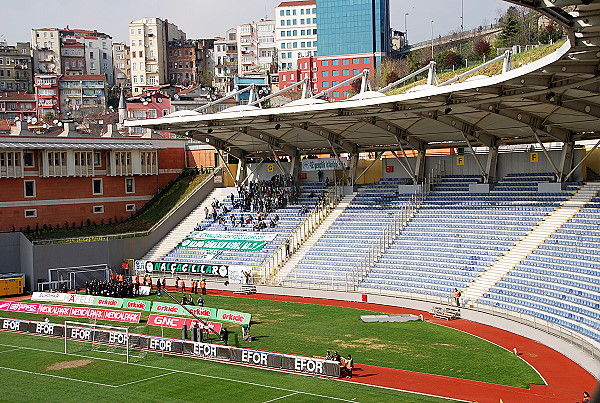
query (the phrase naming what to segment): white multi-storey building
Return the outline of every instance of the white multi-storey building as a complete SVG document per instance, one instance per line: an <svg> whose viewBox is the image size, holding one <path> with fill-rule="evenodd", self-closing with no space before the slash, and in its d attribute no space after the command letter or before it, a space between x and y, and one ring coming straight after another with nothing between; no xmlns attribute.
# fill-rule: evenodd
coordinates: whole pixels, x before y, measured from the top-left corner
<svg viewBox="0 0 600 403"><path fill-rule="evenodd" d="M271 20L262 20L256 23L244 24L237 27L238 70L238 76L244 76L250 74L268 74L273 58L275 50L275 21Z"/></svg>
<svg viewBox="0 0 600 403"><path fill-rule="evenodd" d="M226 33L225 37L215 38L214 47L212 54L214 69L214 73L213 86L224 92L232 91L233 85L233 78L238 72L237 28L231 28Z"/></svg>
<svg viewBox="0 0 600 403"><path fill-rule="evenodd" d="M112 39L109 35L93 30L72 29L68 28L62 29L52 28L32 29L32 45L35 73L48 73L74 75L72 74L106 75L109 85L114 82L113 73ZM65 58L72 62L73 57L83 56L85 60L73 67L70 62L68 69L65 63ZM83 55L77 54L81 48Z"/></svg>
<svg viewBox="0 0 600 403"><path fill-rule="evenodd" d="M301 1L285 1L279 4L276 8L276 43L278 64L280 71L297 69L297 63L299 58L317 55L317 23L316 0L303 0Z"/></svg>
<svg viewBox="0 0 600 403"><path fill-rule="evenodd" d="M174 40L186 40L186 34L175 25L159 18L144 18L139 20L133 21L129 24L129 38L131 65L131 75L132 91L133 95L139 95L144 92L147 88L166 83L168 82L167 42Z"/></svg>

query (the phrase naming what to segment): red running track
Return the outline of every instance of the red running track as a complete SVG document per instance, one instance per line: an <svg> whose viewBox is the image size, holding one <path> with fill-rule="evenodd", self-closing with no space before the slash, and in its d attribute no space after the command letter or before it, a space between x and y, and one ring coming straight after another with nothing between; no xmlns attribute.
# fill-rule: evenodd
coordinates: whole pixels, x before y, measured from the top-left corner
<svg viewBox="0 0 600 403"><path fill-rule="evenodd" d="M315 304L370 310L388 314L423 314L426 321L463 331L494 343L511 351L516 348L522 358L536 369L545 380L548 385L531 385L530 389L525 389L462 379L366 365L357 365L352 378L345 381L445 397L453 399L482 403L499 403L501 398L503 403L547 403L551 402L562 403L572 403L580 401L583 391L591 392L595 389L596 381L594 377L574 362L549 347L527 338L493 327L465 320L446 321L433 318L429 313L403 308L367 303L287 296L260 294L240 295L227 291L210 290L209 294L218 295Z"/></svg>

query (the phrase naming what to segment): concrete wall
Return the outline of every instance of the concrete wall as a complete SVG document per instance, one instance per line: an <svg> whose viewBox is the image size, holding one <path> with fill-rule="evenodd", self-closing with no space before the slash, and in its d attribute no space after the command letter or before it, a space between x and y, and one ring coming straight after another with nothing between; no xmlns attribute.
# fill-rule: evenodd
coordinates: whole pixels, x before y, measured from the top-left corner
<svg viewBox="0 0 600 403"><path fill-rule="evenodd" d="M214 182L210 180L160 226L148 236L92 242L39 245L34 245L20 233L0 233L0 272L10 272L15 271L25 273L27 289L33 291L38 279L48 279L48 268L67 267L98 264L107 264L114 268L119 268L124 259L140 259L157 243L166 235L197 206L201 203L216 186Z"/></svg>

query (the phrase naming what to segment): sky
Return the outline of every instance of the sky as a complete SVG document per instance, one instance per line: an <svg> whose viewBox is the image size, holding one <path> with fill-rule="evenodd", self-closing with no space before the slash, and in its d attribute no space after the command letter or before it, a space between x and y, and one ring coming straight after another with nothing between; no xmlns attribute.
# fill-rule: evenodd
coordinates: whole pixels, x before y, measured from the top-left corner
<svg viewBox="0 0 600 403"><path fill-rule="evenodd" d="M112 36L114 42L128 41L128 22L146 17L160 17L178 25L191 39L210 38L223 35L227 29L242 24L260 20L265 17L274 18L274 9L282 0L22 0L11 3L4 16L0 29L0 40L5 39L9 44L31 41L31 28L66 28L94 29ZM500 11L509 7L509 3L502 0L390 0L392 29L405 31L405 13L409 14L406 18L406 26L409 42L414 43L430 39L433 25L434 36L443 35L459 29L461 20L461 1L464 6L464 26L465 30L491 23L499 16Z"/></svg>

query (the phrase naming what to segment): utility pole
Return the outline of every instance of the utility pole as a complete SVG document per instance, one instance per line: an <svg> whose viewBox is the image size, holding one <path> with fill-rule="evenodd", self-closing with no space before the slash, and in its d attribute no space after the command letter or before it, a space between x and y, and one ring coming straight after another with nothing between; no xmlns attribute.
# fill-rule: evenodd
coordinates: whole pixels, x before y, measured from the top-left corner
<svg viewBox="0 0 600 403"><path fill-rule="evenodd" d="M404 36L405 42L405 46L409 45L408 44L407 33L407 17L409 14L410 13L405 13L404 19L405 25L405 38Z"/></svg>
<svg viewBox="0 0 600 403"><path fill-rule="evenodd" d="M431 55L432 61L434 58L434 20L431 20Z"/></svg>

